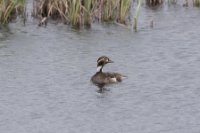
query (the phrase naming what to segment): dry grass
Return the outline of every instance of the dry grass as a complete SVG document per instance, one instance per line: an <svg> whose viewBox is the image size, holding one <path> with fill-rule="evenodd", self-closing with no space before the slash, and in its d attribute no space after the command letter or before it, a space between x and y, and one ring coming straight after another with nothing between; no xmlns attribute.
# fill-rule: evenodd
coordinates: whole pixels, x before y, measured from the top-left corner
<svg viewBox="0 0 200 133"><path fill-rule="evenodd" d="M146 0L147 5L151 6L155 6L160 5L163 3L163 0Z"/></svg>
<svg viewBox="0 0 200 133"><path fill-rule="evenodd" d="M58 19L59 18L65 22L70 24L73 26L79 27L85 25L89 26L95 21L117 21L124 24L126 23L127 18L131 3L131 0L34 0L33 7L33 16L41 18L46 17L54 19Z"/></svg>
<svg viewBox="0 0 200 133"><path fill-rule="evenodd" d="M131 0L120 0L120 4L119 17L118 16L119 20L120 23L124 23L125 25L127 18L129 9L131 4Z"/></svg>
<svg viewBox="0 0 200 133"><path fill-rule="evenodd" d="M197 7L200 7L200 0L193 0L193 5Z"/></svg>
<svg viewBox="0 0 200 133"><path fill-rule="evenodd" d="M25 8L25 0L0 0L0 24L5 24L12 20L13 19L14 19L18 16L16 15L24 14Z"/></svg>
<svg viewBox="0 0 200 133"><path fill-rule="evenodd" d="M171 4L177 4L177 0L168 0L168 3Z"/></svg>

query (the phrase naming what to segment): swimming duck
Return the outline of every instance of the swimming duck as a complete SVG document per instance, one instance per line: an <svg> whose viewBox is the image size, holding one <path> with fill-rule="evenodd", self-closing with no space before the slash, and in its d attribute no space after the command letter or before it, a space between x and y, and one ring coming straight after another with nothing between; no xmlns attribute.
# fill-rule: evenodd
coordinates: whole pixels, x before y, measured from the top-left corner
<svg viewBox="0 0 200 133"><path fill-rule="evenodd" d="M111 84L119 82L121 82L126 76L123 75L118 73L112 72L103 72L102 70L105 65L109 63L113 63L112 59L111 61L107 56L102 56L98 58L97 61L97 71L91 78L92 83L99 87L101 91L102 90L103 90L105 85Z"/></svg>

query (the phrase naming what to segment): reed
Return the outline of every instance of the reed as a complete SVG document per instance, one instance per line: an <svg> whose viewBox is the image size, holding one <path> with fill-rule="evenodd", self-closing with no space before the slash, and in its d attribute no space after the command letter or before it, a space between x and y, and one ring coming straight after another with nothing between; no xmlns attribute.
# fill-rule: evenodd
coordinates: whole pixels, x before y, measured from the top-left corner
<svg viewBox="0 0 200 133"><path fill-rule="evenodd" d="M141 5L143 1L144 0L138 0L138 4L136 10L134 18L133 17L132 28L130 29L135 29L133 30L137 31L138 23L138 19L141 6Z"/></svg>
<svg viewBox="0 0 200 133"><path fill-rule="evenodd" d="M151 6L155 6L160 5L163 3L163 0L146 0L147 5Z"/></svg>
<svg viewBox="0 0 200 133"><path fill-rule="evenodd" d="M6 24L17 17L17 15L23 15L25 10L25 0L0 0L0 24Z"/></svg>
<svg viewBox="0 0 200 133"><path fill-rule="evenodd" d="M33 10L32 15L35 17L40 17L38 18L45 17L50 17L54 19L60 18L64 19L68 19L67 18L66 14L68 6L68 2L65 0L35 0L33 3Z"/></svg>
<svg viewBox="0 0 200 133"><path fill-rule="evenodd" d="M64 21L72 25L72 26L79 27L85 25L89 26L93 23L92 22L97 20L104 21L117 21L124 24L127 18L131 3L131 0L34 0L33 7L33 16L38 17L42 20L44 17L51 18L56 18L56 19L60 18Z"/></svg>
<svg viewBox="0 0 200 133"><path fill-rule="evenodd" d="M118 4L119 0L102 0L101 4L101 8L102 10L100 11L102 15L102 20L105 21L112 21L116 18L117 14L116 11Z"/></svg>
<svg viewBox="0 0 200 133"><path fill-rule="evenodd" d="M41 20L45 17L55 19L62 19L63 22L69 23L74 26L79 26L83 23L82 18L82 9L83 11L82 1L80 0L34 0L33 7L33 11L32 15L41 19ZM86 8L85 11L87 10Z"/></svg>
<svg viewBox="0 0 200 133"><path fill-rule="evenodd" d="M128 16L128 12L130 8L131 4L131 0L120 0L120 4L119 17L119 22L125 24L127 19L126 17Z"/></svg>
<svg viewBox="0 0 200 133"><path fill-rule="evenodd" d="M81 14L82 16L81 11L81 0L72 0L70 1L69 2L69 8L67 14L67 15L71 24L73 25L71 26L75 26L80 27L81 23L82 25L82 21L81 16L82 18Z"/></svg>
<svg viewBox="0 0 200 133"><path fill-rule="evenodd" d="M200 7L200 0L193 0L193 6Z"/></svg>
<svg viewBox="0 0 200 133"><path fill-rule="evenodd" d="M177 2L177 0L168 0L168 3L171 4L176 4Z"/></svg>
<svg viewBox="0 0 200 133"><path fill-rule="evenodd" d="M92 0L85 0L83 4L84 16L83 15L84 19L84 24L88 26L91 26L92 20L91 16L92 17L93 8L92 8L94 3L92 3Z"/></svg>

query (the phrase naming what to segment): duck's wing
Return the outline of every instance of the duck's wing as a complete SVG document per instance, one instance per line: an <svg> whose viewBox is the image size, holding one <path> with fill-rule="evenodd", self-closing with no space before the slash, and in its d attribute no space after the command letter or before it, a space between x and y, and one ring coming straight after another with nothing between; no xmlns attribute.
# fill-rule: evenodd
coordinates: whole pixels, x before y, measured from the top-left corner
<svg viewBox="0 0 200 133"><path fill-rule="evenodd" d="M125 78L127 77L119 73L106 73L107 76L105 77L108 77L108 81L112 83L119 82L120 82Z"/></svg>
<svg viewBox="0 0 200 133"><path fill-rule="evenodd" d="M96 73L91 79L91 80L94 84L103 86L107 84L120 82L127 76L121 75L123 74L117 73L104 72L100 73Z"/></svg>

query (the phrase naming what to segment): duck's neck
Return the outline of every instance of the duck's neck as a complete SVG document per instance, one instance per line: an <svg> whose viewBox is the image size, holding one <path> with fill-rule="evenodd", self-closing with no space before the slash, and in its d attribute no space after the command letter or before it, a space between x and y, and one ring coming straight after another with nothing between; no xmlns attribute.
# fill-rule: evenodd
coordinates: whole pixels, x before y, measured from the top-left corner
<svg viewBox="0 0 200 133"><path fill-rule="evenodd" d="M103 66L99 65L101 66L97 66L97 72L102 72L102 70Z"/></svg>

